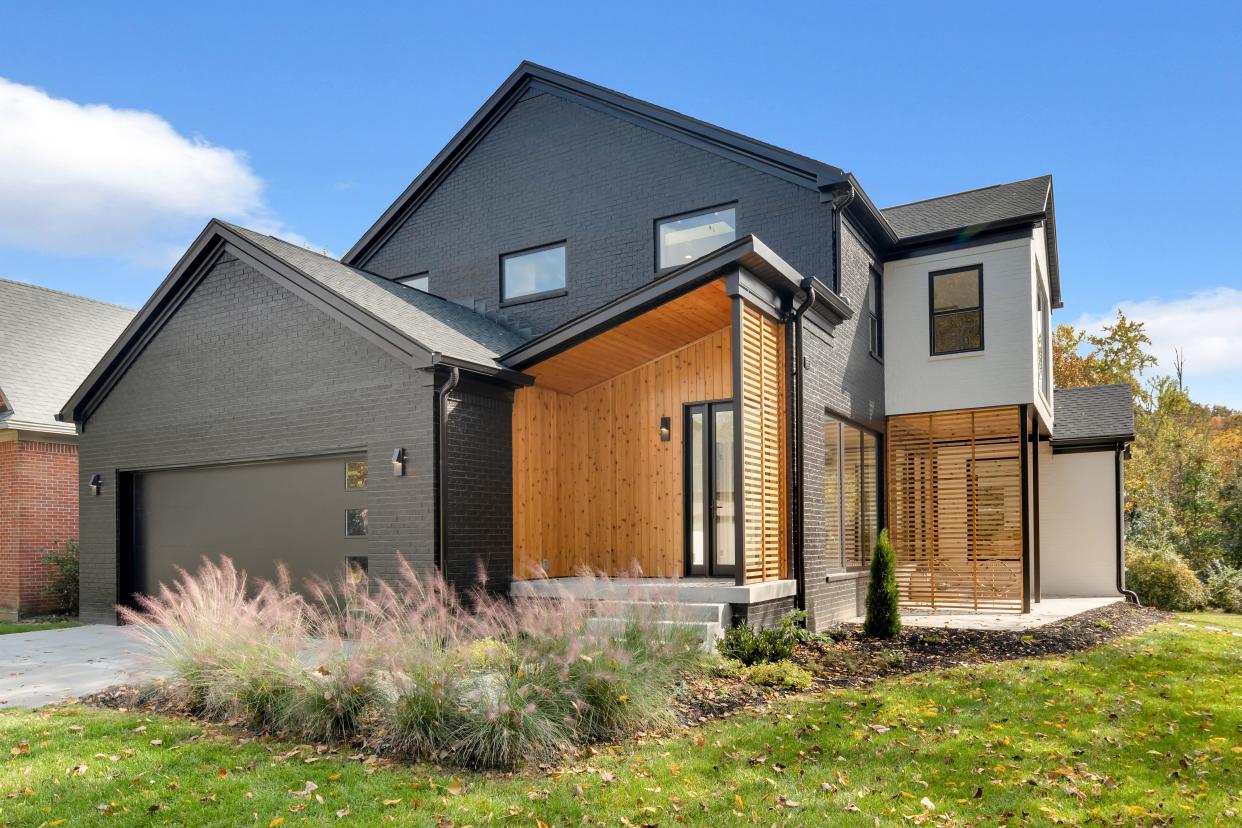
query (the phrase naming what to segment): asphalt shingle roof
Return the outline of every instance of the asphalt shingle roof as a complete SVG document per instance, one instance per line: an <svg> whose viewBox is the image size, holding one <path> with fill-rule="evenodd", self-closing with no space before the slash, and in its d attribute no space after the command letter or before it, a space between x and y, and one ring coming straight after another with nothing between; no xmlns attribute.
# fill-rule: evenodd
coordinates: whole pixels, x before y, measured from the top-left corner
<svg viewBox="0 0 1242 828"><path fill-rule="evenodd" d="M0 279L0 390L9 410L0 413L0 427L73 433L74 425L57 422L55 415L129 323L136 312L127 308L24 283Z"/></svg>
<svg viewBox="0 0 1242 828"><path fill-rule="evenodd" d="M1038 214L1045 210L1051 185L1051 176L1046 175L1022 181L992 186L887 208L880 211L901 240L938 233L990 224L1020 217Z"/></svg>
<svg viewBox="0 0 1242 828"><path fill-rule="evenodd" d="M343 264L339 261L276 238L234 225L226 224L229 228L369 314L433 352L485 366L502 367L496 358L524 342L523 337L464 306Z"/></svg>
<svg viewBox="0 0 1242 828"><path fill-rule="evenodd" d="M1121 438L1132 439L1134 434L1134 405L1132 388L1126 383L1086 387L1058 389L1054 390L1054 413L1055 419L1052 443L1061 443Z"/></svg>

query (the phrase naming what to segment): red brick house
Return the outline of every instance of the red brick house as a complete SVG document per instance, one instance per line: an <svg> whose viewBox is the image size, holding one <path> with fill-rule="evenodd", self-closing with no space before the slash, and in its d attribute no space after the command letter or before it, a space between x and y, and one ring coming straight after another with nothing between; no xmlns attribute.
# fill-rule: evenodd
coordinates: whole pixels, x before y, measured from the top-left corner
<svg viewBox="0 0 1242 828"><path fill-rule="evenodd" d="M57 422L54 415L135 315L129 309L0 278L0 621L58 610L46 591L52 575L42 561L48 549L78 536L77 436L74 424Z"/></svg>

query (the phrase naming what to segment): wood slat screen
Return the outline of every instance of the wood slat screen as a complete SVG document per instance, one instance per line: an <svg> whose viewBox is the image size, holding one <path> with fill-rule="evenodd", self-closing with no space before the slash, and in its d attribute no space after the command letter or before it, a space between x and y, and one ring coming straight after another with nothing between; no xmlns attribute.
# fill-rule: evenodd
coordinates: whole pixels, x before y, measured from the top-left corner
<svg viewBox="0 0 1242 828"><path fill-rule="evenodd" d="M890 538L896 552L898 583L903 606L924 608L1021 611L1023 602L1022 535L1024 528L1021 499L1020 408L1016 406L888 417L887 424L887 510Z"/></svg>
<svg viewBox="0 0 1242 828"><path fill-rule="evenodd" d="M744 581L748 583L787 578L785 484L785 409L784 400L785 370L782 329L778 322L743 304L741 338L743 455Z"/></svg>

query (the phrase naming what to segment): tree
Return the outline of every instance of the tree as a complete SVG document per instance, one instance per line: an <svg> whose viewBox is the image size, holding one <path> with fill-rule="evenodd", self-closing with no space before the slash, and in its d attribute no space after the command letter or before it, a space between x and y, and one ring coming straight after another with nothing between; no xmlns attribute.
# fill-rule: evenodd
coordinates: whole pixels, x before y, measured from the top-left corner
<svg viewBox="0 0 1242 828"><path fill-rule="evenodd" d="M889 541L887 529L881 531L873 550L866 604L866 613L864 629L867 636L879 638L893 638L902 630L898 603L899 599L895 569L895 553Z"/></svg>
<svg viewBox="0 0 1242 828"><path fill-rule="evenodd" d="M1068 325L1059 325L1055 332L1053 346L1053 366L1055 387L1066 388L1116 383L1130 385L1137 401L1147 405L1150 401L1150 395L1143 385L1142 374L1148 368L1157 365L1157 360L1148 350L1152 342L1145 332L1143 323L1129 320L1119 309L1115 323L1104 326L1101 334L1091 334ZM1091 345L1091 350L1085 354L1081 353L1084 344Z"/></svg>

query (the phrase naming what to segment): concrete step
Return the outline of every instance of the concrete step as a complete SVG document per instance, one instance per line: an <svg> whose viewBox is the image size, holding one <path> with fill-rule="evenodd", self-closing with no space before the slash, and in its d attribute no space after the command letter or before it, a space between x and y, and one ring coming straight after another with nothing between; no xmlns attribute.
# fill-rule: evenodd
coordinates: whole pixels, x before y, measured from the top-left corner
<svg viewBox="0 0 1242 828"><path fill-rule="evenodd" d="M703 643L703 650L710 652L714 651L716 643L724 634L725 629L731 624L731 608L729 604L696 603L671 605L670 619L655 622L661 627L679 626L696 630ZM600 604L598 613L590 622L593 629L622 632L628 619L645 616L654 610L655 604L636 601L608 601Z"/></svg>

